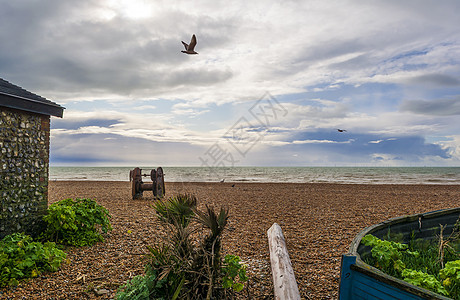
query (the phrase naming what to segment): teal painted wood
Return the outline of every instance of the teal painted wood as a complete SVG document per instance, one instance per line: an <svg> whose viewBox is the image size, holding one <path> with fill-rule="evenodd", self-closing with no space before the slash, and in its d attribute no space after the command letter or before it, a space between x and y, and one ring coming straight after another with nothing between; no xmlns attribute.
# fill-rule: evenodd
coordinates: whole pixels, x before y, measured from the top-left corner
<svg viewBox="0 0 460 300"><path fill-rule="evenodd" d="M425 299L423 297L417 296L393 286L385 283L360 272L350 267L356 263L356 256L350 255L342 255L342 261L341 278L339 295L339 299L344 300L354 299L383 300L396 300L400 299L417 300Z"/></svg>
<svg viewBox="0 0 460 300"><path fill-rule="evenodd" d="M352 288L353 272L351 269L351 265L355 264L356 262L356 256L352 255L342 255L341 270L339 290L339 299L341 299L346 300L351 299L352 292Z"/></svg>
<svg viewBox="0 0 460 300"><path fill-rule="evenodd" d="M403 299L412 300L418 300L423 298L409 293L402 290L396 288L392 286L381 282L373 278L367 276L358 272L354 273L353 288L353 295L350 299L370 299L393 300Z"/></svg>
<svg viewBox="0 0 460 300"><path fill-rule="evenodd" d="M451 229L460 216L460 207L458 208L450 209L391 219L382 223L371 226L360 232L353 241L350 247L350 252L342 256L341 273L339 291L339 300L345 300L366 299L371 300L378 299L383 300L406 299L410 300L427 299L435 299L444 300L451 299L443 296L407 283L399 279L392 277L365 263L361 259L361 255L365 255L369 253L369 248L361 245L361 239L367 234L373 234L381 238L388 232L398 233L402 236L409 237L416 233L420 238L431 239L436 235L434 228L439 228L439 224L448 224L447 228Z"/></svg>

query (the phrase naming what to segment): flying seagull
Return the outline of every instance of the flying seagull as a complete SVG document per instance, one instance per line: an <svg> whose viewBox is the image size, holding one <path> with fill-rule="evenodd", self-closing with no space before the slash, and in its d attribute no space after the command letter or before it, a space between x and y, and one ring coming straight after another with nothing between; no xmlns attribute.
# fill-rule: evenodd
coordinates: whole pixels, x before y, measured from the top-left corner
<svg viewBox="0 0 460 300"><path fill-rule="evenodd" d="M338 132L345 132L348 130L341 129L337 129Z"/></svg>
<svg viewBox="0 0 460 300"><path fill-rule="evenodd" d="M186 43L182 41L182 43L184 46L186 50L185 51L181 51L182 53L191 54L198 54L198 53L194 51L194 49L197 43L195 34L193 34L191 40L190 44L186 44Z"/></svg>

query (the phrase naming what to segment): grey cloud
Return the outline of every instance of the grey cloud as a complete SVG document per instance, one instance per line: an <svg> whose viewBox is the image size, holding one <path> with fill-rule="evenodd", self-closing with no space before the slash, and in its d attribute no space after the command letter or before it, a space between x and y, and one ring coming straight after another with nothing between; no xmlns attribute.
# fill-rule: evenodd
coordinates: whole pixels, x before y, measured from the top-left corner
<svg viewBox="0 0 460 300"><path fill-rule="evenodd" d="M167 74L166 73L164 78L160 79L163 85L169 86L184 85L209 85L217 83L223 81L227 80L232 77L232 72L228 69L223 70L215 69L201 70L203 69L183 69L181 70L172 71Z"/></svg>
<svg viewBox="0 0 460 300"><path fill-rule="evenodd" d="M422 75L414 77L410 79L409 78L409 83L428 85L439 86L459 86L460 84L460 80L456 77L443 74L424 74L426 75Z"/></svg>
<svg viewBox="0 0 460 300"><path fill-rule="evenodd" d="M109 127L116 124L120 123L122 121L115 119L86 119L81 121L79 120L70 120L63 118L64 119L59 119L55 118L57 119L53 119L53 121L51 124L51 129L77 129L83 127L92 126Z"/></svg>
<svg viewBox="0 0 460 300"><path fill-rule="evenodd" d="M404 11L411 12L414 18L427 20L423 23L431 23L435 24L439 27L457 27L458 17L458 12L460 8L460 2L456 0L434 1L406 0L407 1L392 0L388 1L384 1L376 5L382 6L382 9L389 9L395 11ZM420 26L424 24L419 22Z"/></svg>
<svg viewBox="0 0 460 300"><path fill-rule="evenodd" d="M427 143L423 137L419 136L408 136L406 137L400 137L392 139L388 139L381 142L377 144L368 144L368 149L374 153L384 153L396 155L409 160L412 158L419 158L427 156L437 156L446 159L451 157L446 149L444 149L439 145L431 143Z"/></svg>
<svg viewBox="0 0 460 300"><path fill-rule="evenodd" d="M117 16L110 20L95 19L92 14L101 5L94 1L79 1L75 3L64 1L46 1L40 2L17 1L4 3L0 12L0 40L15 43L0 43L0 69L6 78L39 93L65 92L70 95L81 92L90 92L95 96L102 93L125 95L131 95L147 91L151 94L166 89L170 90L184 85L205 86L232 78L232 71L216 69L193 70L187 75L181 73L190 58L179 52L182 48L181 39L189 39L191 34L196 32L199 37L199 49L213 48L229 42L228 33L234 29L229 21L210 17L202 18L172 9L154 17L150 20L136 21ZM203 35L199 35L203 25ZM198 31L192 33L192 27Z"/></svg>
<svg viewBox="0 0 460 300"><path fill-rule="evenodd" d="M192 145L186 142L158 142L150 141L138 138L126 137L110 134L77 134L61 136L59 140L55 139L51 144L50 155L50 160L51 164L71 165L76 164L88 164L97 163L109 165L131 164L132 165L148 164L152 162L152 157L163 165L186 165L195 162L196 165L201 161L197 158L207 150L202 147ZM195 156L196 160L189 160Z"/></svg>
<svg viewBox="0 0 460 300"><path fill-rule="evenodd" d="M293 54L291 62L294 70L300 72L304 71L307 67L316 62L329 59L343 55L356 52L361 51L367 46L358 40L353 38L353 39L332 40L324 41L319 44L308 44L301 48L298 52Z"/></svg>
<svg viewBox="0 0 460 300"><path fill-rule="evenodd" d="M334 40L330 40L325 42L320 45L314 45L307 53L306 59L308 60L312 59L317 60L323 60L332 58L347 54L352 53L358 52L369 47L365 44L359 40L354 38L352 39Z"/></svg>
<svg viewBox="0 0 460 300"><path fill-rule="evenodd" d="M401 111L406 111L411 112L417 114L431 115L440 116L447 116L460 115L460 97L453 99L443 99L427 101L428 100L404 100L401 105L400 108Z"/></svg>
<svg viewBox="0 0 460 300"><path fill-rule="evenodd" d="M33 88L40 85L40 89L49 91L64 90L71 93L83 90L97 92L110 92L124 95L128 95L139 90L149 90L153 91L168 88L172 88L185 85L205 86L227 80L233 76L230 69L209 68L205 69L185 69L181 66L188 60L179 51L179 46L177 40L164 40L162 41L152 41L141 47L137 48L132 44L127 44L126 47L104 53L91 54L74 52L68 52L67 57L57 53L38 61L34 60L23 60L21 69L29 69L24 77L30 79L33 83L24 85ZM164 67L167 62L171 66L167 68ZM18 65L12 67L19 68Z"/></svg>
<svg viewBox="0 0 460 300"><path fill-rule="evenodd" d="M350 158L355 157L371 157L375 154L386 154L409 161L417 161L429 157L439 157L445 159L451 158L448 149L443 149L440 145L426 142L424 136L402 136L389 138L370 134L355 134L348 132L347 135L340 134L335 131L319 131L313 132L303 133L296 137L297 139L324 140L329 140L336 141L336 143L310 144L293 145L289 146L309 151L310 149L343 155ZM349 139L350 143L338 143ZM369 143L376 140L382 140L378 143Z"/></svg>
<svg viewBox="0 0 460 300"><path fill-rule="evenodd" d="M375 59L372 59L369 54L362 54L350 59L343 62L337 63L330 65L330 68L334 69L349 70L360 70L364 68L367 68L372 65L376 63Z"/></svg>

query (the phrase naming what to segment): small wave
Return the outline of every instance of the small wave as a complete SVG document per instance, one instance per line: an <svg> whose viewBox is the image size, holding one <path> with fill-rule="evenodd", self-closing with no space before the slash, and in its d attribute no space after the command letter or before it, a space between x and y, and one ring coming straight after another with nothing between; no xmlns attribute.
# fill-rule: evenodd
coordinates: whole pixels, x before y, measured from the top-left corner
<svg viewBox="0 0 460 300"><path fill-rule="evenodd" d="M238 167L216 170L217 174L210 174L208 168L202 167L165 167L165 182L213 182L225 178L225 182L291 182L304 183L315 182L353 184L460 184L460 168L364 168L330 167L326 168L312 167L298 167L294 168L282 167ZM102 180L127 181L130 167L116 167L108 169L103 167L50 167L50 180Z"/></svg>

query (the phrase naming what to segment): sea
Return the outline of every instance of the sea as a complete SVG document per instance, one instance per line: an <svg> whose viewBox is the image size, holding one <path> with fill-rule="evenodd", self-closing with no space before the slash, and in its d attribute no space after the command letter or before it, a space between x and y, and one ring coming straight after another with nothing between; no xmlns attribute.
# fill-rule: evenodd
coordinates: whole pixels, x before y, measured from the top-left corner
<svg viewBox="0 0 460 300"><path fill-rule="evenodd" d="M163 167L165 182L235 182L280 183L284 182L293 183L329 183L352 184L427 184L456 185L460 184L460 167L212 167ZM50 180L65 181L129 181L129 173L134 167L52 167L50 169ZM141 167L143 174L150 176L151 167Z"/></svg>

